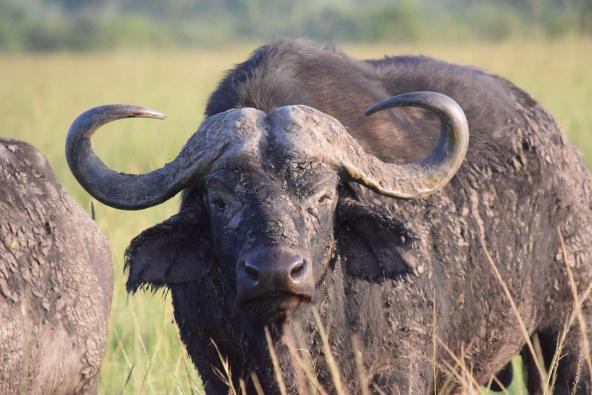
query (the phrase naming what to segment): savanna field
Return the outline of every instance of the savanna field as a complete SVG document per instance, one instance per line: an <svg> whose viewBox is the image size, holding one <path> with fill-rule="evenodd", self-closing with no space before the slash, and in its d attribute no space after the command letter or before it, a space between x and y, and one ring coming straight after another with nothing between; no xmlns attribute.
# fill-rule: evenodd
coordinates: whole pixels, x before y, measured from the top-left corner
<svg viewBox="0 0 592 395"><path fill-rule="evenodd" d="M110 167L127 172L145 172L173 159L184 143L200 124L207 98L227 69L244 60L258 44L242 44L215 49L133 50L84 54L0 54L0 136L24 140L39 148L50 161L59 182L86 210L91 211L91 198L78 185L68 169L64 155L64 141L69 125L79 113L93 106L111 103L139 104L165 112L169 116L165 121L145 120L121 121L104 127L94 140L95 149ZM124 290L123 253L130 240L144 229L167 218L175 212L179 202L177 198L155 208L134 212L116 210L95 202L96 221L109 240L113 257L114 283L110 338L101 373L99 392L105 394L153 394L202 393L200 381L178 338L168 295L141 293L129 297ZM489 44L399 46L386 44L340 46L346 53L356 58L378 58L384 55L423 54L456 63L474 65L505 77L527 91L553 114L591 165L592 157L592 39L564 38L557 41L517 41ZM520 385L513 385L513 394L523 393Z"/></svg>

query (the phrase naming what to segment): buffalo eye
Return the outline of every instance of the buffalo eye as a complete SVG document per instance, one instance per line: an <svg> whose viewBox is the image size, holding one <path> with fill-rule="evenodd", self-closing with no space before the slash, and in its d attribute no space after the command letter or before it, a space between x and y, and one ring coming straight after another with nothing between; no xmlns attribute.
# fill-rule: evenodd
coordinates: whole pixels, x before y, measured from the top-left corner
<svg viewBox="0 0 592 395"><path fill-rule="evenodd" d="M217 210L222 211L226 208L226 202L221 198L215 198L211 203Z"/></svg>
<svg viewBox="0 0 592 395"><path fill-rule="evenodd" d="M325 204L331 200L331 196L328 194L324 194L319 197L318 202L320 205L324 205Z"/></svg>

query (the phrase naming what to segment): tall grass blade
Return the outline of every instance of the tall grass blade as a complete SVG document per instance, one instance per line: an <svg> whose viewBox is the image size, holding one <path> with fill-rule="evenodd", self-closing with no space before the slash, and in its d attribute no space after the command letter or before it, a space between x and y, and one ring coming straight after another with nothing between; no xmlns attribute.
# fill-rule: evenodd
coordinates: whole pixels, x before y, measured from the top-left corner
<svg viewBox="0 0 592 395"><path fill-rule="evenodd" d="M494 261L489 252L484 239L484 234L479 239L487 261L491 268L507 299L510 304L512 311L515 316L529 351L531 354L542 383L547 382L547 377L545 369L541 365L536 353L535 352L534 347L530 339L530 335L519 312L514 300L510 292L506 283L500 273Z"/></svg>
<svg viewBox="0 0 592 395"><path fill-rule="evenodd" d="M356 367L357 374L359 381L362 395L370 395L369 388L369 384L368 375L365 369L364 364L363 355L360 341L357 335L352 335L352 347L354 355Z"/></svg>
<svg viewBox="0 0 592 395"><path fill-rule="evenodd" d="M294 337L294 334L289 325L285 324L284 327L284 333L283 338L284 342L287 347L294 370L296 380L297 390L299 394L305 395L311 392L308 387L306 380L307 377L302 366L303 366L303 362L302 362L297 349Z"/></svg>
<svg viewBox="0 0 592 395"><path fill-rule="evenodd" d="M130 381L134 370L135 364L134 364L129 371L123 386L121 390L120 395L122 395L123 394L125 389L129 383Z"/></svg>
<svg viewBox="0 0 592 395"><path fill-rule="evenodd" d="M274 372L279 389L281 395L287 395L287 392L280 365L275 351L269 330L266 326L265 329L265 335L269 351L273 366Z"/></svg>
<svg viewBox="0 0 592 395"><path fill-rule="evenodd" d="M228 386L230 395L238 395L232 379L232 375L231 368L229 362L227 358L223 356L217 345L212 338L210 342L214 348L218 357L219 361L222 366L222 372L218 367L213 367L214 372L220 379L224 384Z"/></svg>
<svg viewBox="0 0 592 395"><path fill-rule="evenodd" d="M335 389L337 395L345 395L345 391L343 387L343 383L341 377L338 367L331 350L329 340L324 327L322 323L319 315L317 311L313 309L313 313L319 333L321 337L323 348L328 366L330 371Z"/></svg>
<svg viewBox="0 0 592 395"><path fill-rule="evenodd" d="M259 380L255 372L251 372L250 376L257 395L265 395L263 389Z"/></svg>
<svg viewBox="0 0 592 395"><path fill-rule="evenodd" d="M558 227L557 231L561 246L563 258L568 278L570 289L574 302L574 312L579 324L579 328L584 349L583 351L584 355L584 359L587 365L590 379L592 376L592 364L590 348L587 325L582 313L582 302L579 297L573 273L569 264L569 260L563 236L559 228ZM574 387L577 387L577 383L574 383Z"/></svg>

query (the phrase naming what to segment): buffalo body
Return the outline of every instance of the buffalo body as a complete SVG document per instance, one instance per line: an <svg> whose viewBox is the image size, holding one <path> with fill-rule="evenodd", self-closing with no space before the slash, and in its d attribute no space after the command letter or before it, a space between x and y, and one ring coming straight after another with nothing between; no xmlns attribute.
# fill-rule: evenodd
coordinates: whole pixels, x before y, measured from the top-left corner
<svg viewBox="0 0 592 395"><path fill-rule="evenodd" d="M95 393L99 369L106 345L112 289L111 255L105 238L91 219L58 184L48 162L34 147L20 141L0 139L0 394L64 394Z"/></svg>
<svg viewBox="0 0 592 395"><path fill-rule="evenodd" d="M212 369L220 366L220 354L230 362L235 386L241 378L250 386L253 371L268 393L278 391L265 334L267 326L290 392L307 392L305 374L294 358L309 361L320 383L332 393L335 389L313 312L318 311L341 372L341 382L353 393L359 391L360 374L367 376L373 391L430 394L469 371L477 382L484 385L525 346L524 332L538 335L548 365L564 327L573 325L573 299L566 267L571 269L580 298L589 292L592 250L592 191L590 173L553 118L536 101L508 81L474 68L454 65L424 57L388 57L380 60L356 61L339 52L300 41L287 40L261 47L245 62L230 71L210 98L204 122L173 164L141 178L113 173L113 181L101 189L82 170L76 173L86 187L104 200L119 194L110 205L136 209L159 203L185 186L180 213L134 238L126 254L129 270L128 289L168 287L172 293L175 316L183 342L203 378L208 393L224 393L227 389ZM416 91L434 91L454 99L465 113L471 135L463 163L450 181L424 193L422 180L411 195L389 190L388 179L371 178L384 163L413 164L420 175L428 161L433 168L458 147L460 134L438 137L442 112L423 102L419 108L406 106L364 116L367 107L388 97ZM582 363L588 349L585 337L575 324L566 336L555 387L558 394L569 392L578 378L577 393L591 393L590 373ZM103 110L76 122L69 140L75 142L79 129L94 130L106 110L105 120L126 116L159 116L134 109ZM526 351L530 391L535 394L543 388L533 360ZM144 186L151 176L154 187L139 194L123 185L131 180ZM352 339L358 339L365 374L360 372ZM585 323L592 324L589 302L580 309ZM507 287L523 323L522 327L501 283ZM426 157L438 141L448 148ZM104 180L108 171L88 160L97 172ZM434 172L432 180L446 179L451 173ZM72 149L73 168L81 157ZM442 117L444 129L451 124ZM455 358L462 358L463 371Z"/></svg>

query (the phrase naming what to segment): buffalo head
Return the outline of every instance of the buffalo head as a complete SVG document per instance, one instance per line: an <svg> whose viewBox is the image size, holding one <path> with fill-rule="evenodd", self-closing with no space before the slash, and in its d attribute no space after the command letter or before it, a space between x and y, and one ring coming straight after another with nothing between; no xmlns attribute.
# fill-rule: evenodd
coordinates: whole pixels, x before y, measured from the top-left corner
<svg viewBox="0 0 592 395"><path fill-rule="evenodd" d="M268 114L252 108L234 109L208 117L174 160L160 169L141 175L120 174L106 167L92 151L89 138L97 128L109 121L131 117L164 118L162 114L138 106L114 105L94 108L81 115L71 127L66 144L67 159L74 175L90 194L111 207L126 209L139 209L156 205L185 190L180 214L146 231L133 241L127 253L130 266L129 289L134 290L143 285L166 286L179 282L195 281L207 275L213 265L228 285L227 306L242 314L253 314L264 322L289 316L302 304L314 299L316 285L323 277L335 245L334 220L342 189L348 182L358 183L380 194L398 198L416 198L435 192L449 181L462 163L468 145L468 128L464 113L451 98L432 92L416 92L390 98L370 108L366 114L397 106L420 106L436 113L442 121L441 136L434 150L423 160L403 165L388 164L367 153L336 119L309 107L296 105L278 108Z"/></svg>

